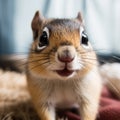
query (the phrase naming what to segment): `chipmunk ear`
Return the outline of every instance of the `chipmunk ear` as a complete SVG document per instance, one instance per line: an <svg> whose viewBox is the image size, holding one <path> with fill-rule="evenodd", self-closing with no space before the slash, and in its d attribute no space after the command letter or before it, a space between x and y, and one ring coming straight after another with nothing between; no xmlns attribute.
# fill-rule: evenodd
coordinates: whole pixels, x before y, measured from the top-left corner
<svg viewBox="0 0 120 120"><path fill-rule="evenodd" d="M32 21L31 25L33 32L34 37L35 39L38 35L38 32L40 27L42 24L44 20L44 17L38 12L40 11L37 11L34 16Z"/></svg>
<svg viewBox="0 0 120 120"><path fill-rule="evenodd" d="M76 18L78 19L76 20L79 20L82 25L84 23L83 18L81 12L78 12L78 14Z"/></svg>

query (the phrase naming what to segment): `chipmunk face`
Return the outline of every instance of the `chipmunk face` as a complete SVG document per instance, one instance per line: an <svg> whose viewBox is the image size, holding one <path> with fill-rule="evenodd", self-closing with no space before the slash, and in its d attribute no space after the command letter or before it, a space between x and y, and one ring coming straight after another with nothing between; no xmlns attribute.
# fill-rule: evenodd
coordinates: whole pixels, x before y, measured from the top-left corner
<svg viewBox="0 0 120 120"><path fill-rule="evenodd" d="M80 13L78 14L77 18L73 19L46 19L43 17L37 12L34 17L32 23L32 28L34 36L34 41L32 45L32 50L30 53L28 64L28 68L30 72L38 76L48 79L69 79L76 76L77 77L83 77L86 73L90 71L92 67L96 64L96 57L94 52L90 44L87 36L82 25L82 19Z"/></svg>

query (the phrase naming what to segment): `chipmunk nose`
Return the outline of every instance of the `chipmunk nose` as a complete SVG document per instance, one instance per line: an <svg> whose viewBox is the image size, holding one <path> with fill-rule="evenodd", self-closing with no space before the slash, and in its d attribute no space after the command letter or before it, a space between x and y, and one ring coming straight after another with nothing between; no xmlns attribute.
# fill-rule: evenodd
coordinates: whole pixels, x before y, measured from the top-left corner
<svg viewBox="0 0 120 120"><path fill-rule="evenodd" d="M63 50L61 54L58 54L58 60L62 62L68 63L73 61L74 59L74 57L68 49L64 50Z"/></svg>

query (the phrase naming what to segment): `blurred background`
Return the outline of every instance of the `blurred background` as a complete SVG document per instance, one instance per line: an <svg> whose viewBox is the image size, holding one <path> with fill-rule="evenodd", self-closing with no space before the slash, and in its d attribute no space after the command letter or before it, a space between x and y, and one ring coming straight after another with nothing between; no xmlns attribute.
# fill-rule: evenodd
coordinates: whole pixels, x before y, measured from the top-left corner
<svg viewBox="0 0 120 120"><path fill-rule="evenodd" d="M32 39L31 22L34 15L37 10L39 10L44 16L49 18L50 17L65 18L70 17L68 18L73 18L77 16L78 11L81 11L83 15L85 23L86 30L88 34L90 40L92 44L98 55L108 59L111 56L117 60L119 61L120 49L119 44L120 46L120 0L103 0L105 1L97 0L30 0L0 0L0 61L2 61L2 66L5 59L9 60L11 58L7 56L22 54L20 55L26 54L29 50Z"/></svg>

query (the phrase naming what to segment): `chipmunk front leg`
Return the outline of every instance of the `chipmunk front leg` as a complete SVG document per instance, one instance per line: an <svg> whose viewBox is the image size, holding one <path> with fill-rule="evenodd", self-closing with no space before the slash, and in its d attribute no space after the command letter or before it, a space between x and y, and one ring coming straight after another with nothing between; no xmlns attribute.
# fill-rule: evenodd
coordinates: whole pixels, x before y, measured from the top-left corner
<svg viewBox="0 0 120 120"><path fill-rule="evenodd" d="M83 83L81 88L80 89L81 92L79 92L78 99L80 101L78 101L80 108L79 108L81 119L82 120L95 120L97 116L99 106L99 102L101 90L101 82L99 80L101 79L97 78L96 78L94 82L90 82L92 81L90 80L89 79L84 82L86 83ZM98 81L98 85L97 83Z"/></svg>
<svg viewBox="0 0 120 120"><path fill-rule="evenodd" d="M83 100L80 108L80 110L81 120L95 120L96 118L96 117L98 110L98 102L96 103L91 103L89 100L87 103L84 101Z"/></svg>
<svg viewBox="0 0 120 120"><path fill-rule="evenodd" d="M46 91L43 89L39 89L41 88L40 84L39 84L33 80L31 76L29 74L27 75L28 85L28 89L31 95L31 97L33 104L40 119L41 120L55 120L56 115L55 114L55 109L53 104L48 101L48 97L46 97L48 92L44 92Z"/></svg>
<svg viewBox="0 0 120 120"><path fill-rule="evenodd" d="M40 120L55 120L55 108L53 106L46 104L44 105L43 103L42 106L41 104L39 108L37 105L36 109L38 114L40 118Z"/></svg>

